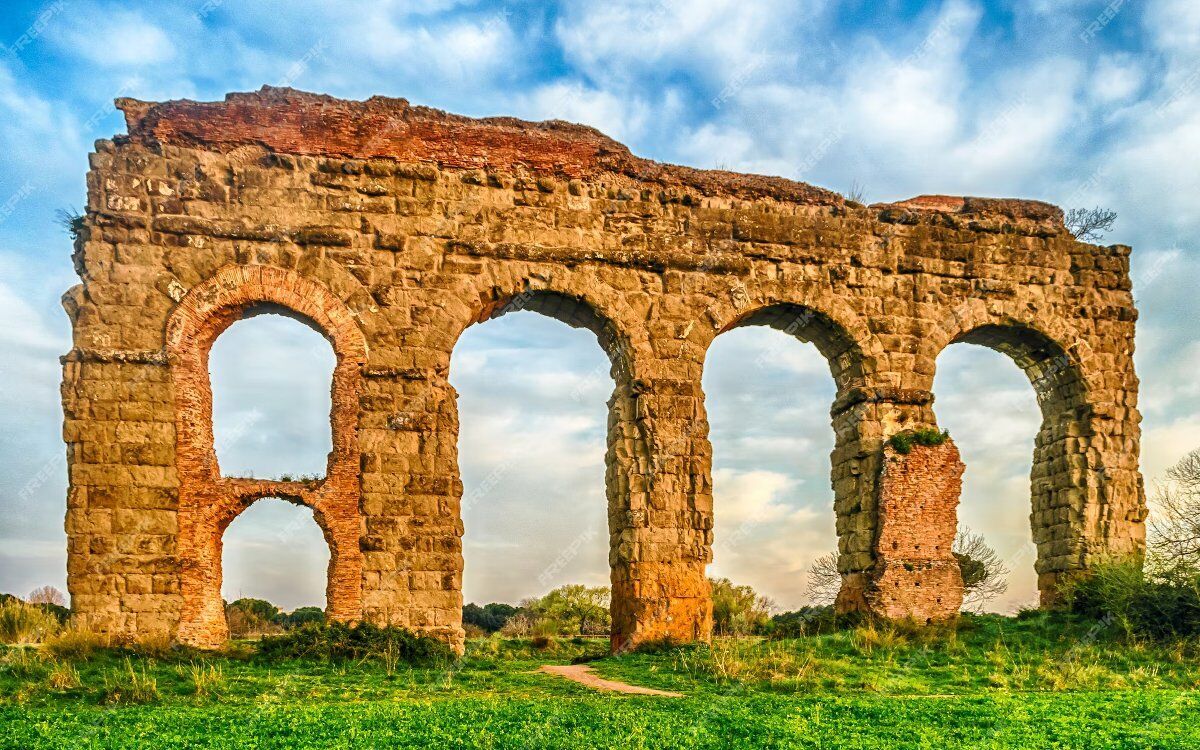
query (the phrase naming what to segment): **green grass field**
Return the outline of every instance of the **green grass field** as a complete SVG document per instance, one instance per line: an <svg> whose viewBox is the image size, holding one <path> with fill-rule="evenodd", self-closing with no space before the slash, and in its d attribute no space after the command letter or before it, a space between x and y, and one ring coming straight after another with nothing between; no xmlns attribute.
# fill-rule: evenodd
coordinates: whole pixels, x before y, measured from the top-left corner
<svg viewBox="0 0 1200 750"><path fill-rule="evenodd" d="M603 642L566 640L540 652L524 641L473 640L464 659L438 667L412 668L375 661L338 664L295 662L265 664L245 657L162 654L156 657L105 650L69 661L26 649L10 649L0 662L0 748L246 747L623 748L760 747L835 748L1200 748L1200 668L1193 644L1126 645L1087 625L1043 615L1022 620L996 617L966 618L958 630L908 631L869 627L786 641L722 640L713 645L596 658L591 664L603 677L686 693L682 699L603 694L536 670L540 665L602 655Z"/></svg>

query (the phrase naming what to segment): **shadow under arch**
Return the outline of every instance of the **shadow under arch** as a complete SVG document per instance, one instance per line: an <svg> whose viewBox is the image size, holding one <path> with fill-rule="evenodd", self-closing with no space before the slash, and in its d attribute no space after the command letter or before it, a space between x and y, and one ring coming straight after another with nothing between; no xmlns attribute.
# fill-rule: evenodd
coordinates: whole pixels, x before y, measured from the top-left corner
<svg viewBox="0 0 1200 750"><path fill-rule="evenodd" d="M1030 526L1037 553L1036 568L1041 605L1050 605L1057 600L1056 585L1062 572L1081 567L1088 537L1087 526L1095 521L1098 489L1104 482L1105 471L1098 451L1086 450L1093 414L1085 373L1089 351L1082 344L1070 348L1037 327L1013 320L979 323L957 333L937 353L958 342L984 346L1007 356L1024 372L1034 390L1042 418L1035 441L1030 482L1031 503Z"/></svg>
<svg viewBox="0 0 1200 750"><path fill-rule="evenodd" d="M180 621L178 637L183 644L216 649L229 637L221 596L221 537L229 522L252 503L264 497L281 497L312 508L330 545L330 569L327 585L327 616L340 620L357 620L362 614L362 572L359 453L358 448L358 400L367 352L366 340L348 307L327 288L290 270L267 266L227 266L189 291L171 313L166 326L166 353L175 399L176 473L179 481L176 555L179 565ZM324 479L314 482L221 477L213 442L212 392L207 359L214 341L237 320L264 313L283 314L314 328L330 342L336 358L331 387L331 450Z"/></svg>
<svg viewBox="0 0 1200 750"><path fill-rule="evenodd" d="M645 506L632 498L644 490L650 462L649 437L638 418L637 395L643 387L635 378L629 338L612 317L596 302L581 295L549 288L533 288L526 286L518 292L490 291L476 310L467 328L517 312L535 312L574 328L590 331L609 360L613 391L607 402L608 416L605 468L605 494L608 508L609 558L611 589L610 611L615 635L627 613L633 611L632 595L633 583L623 562L631 517L631 506ZM472 501L471 495L463 494L463 505Z"/></svg>
<svg viewBox="0 0 1200 750"><path fill-rule="evenodd" d="M575 328L588 330L594 334L599 345L613 365L612 375L615 382L632 378L630 346L627 336L619 328L612 317L602 312L599 304L582 296L547 288L533 288L526 286L522 291L506 293L494 289L489 300L481 305L471 323L473 325L499 318L514 312L526 311L535 312Z"/></svg>
<svg viewBox="0 0 1200 750"><path fill-rule="evenodd" d="M859 341L852 335L848 326L838 321L828 313L806 305L791 303L776 303L746 311L721 328L717 335L739 328L750 326L767 326L791 336L804 343L812 343L827 361L840 395L848 389L865 385L867 358Z"/></svg>
<svg viewBox="0 0 1200 750"><path fill-rule="evenodd" d="M833 491L838 541L838 566L843 578L843 594L839 595L839 609L861 609L862 574L873 562L875 480L879 457L868 448L883 439L879 421L873 411L876 389L870 386L875 342L860 320L848 313L837 316L814 306L788 302L776 302L742 311L717 331L712 340L730 330L750 326L766 326L780 331L804 343L812 343L827 362L836 387L836 395L830 406L831 427L834 434L834 448L830 455L830 485Z"/></svg>

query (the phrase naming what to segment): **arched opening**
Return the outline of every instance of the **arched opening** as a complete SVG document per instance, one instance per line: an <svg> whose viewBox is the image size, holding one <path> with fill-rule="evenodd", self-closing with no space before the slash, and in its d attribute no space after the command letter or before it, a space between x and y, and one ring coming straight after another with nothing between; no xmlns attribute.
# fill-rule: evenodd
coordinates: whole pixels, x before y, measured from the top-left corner
<svg viewBox="0 0 1200 750"><path fill-rule="evenodd" d="M222 534L222 597L226 604L226 617L231 636L236 638L277 629L288 621L283 616L303 608L326 608L328 578L331 558L329 544L311 508L279 498L264 498L255 502L231 521ZM280 616L270 617L254 603L232 609L228 606L243 600L262 600L277 608Z"/></svg>
<svg viewBox="0 0 1200 750"><path fill-rule="evenodd" d="M283 497L311 508L330 548L327 594L329 618L349 621L363 616L361 480L361 454L358 443L359 396L367 350L365 338L353 314L338 297L317 283L288 270L266 266L227 266L186 294L168 320L166 334L168 364L175 397L176 471L178 475L178 528L175 554L179 561L180 622L178 636L182 643L203 648L218 648L229 635L221 595L221 539L226 526L253 502L265 497ZM332 448L322 477L291 476L242 478L222 475L217 465L212 416L212 393L209 372L210 353L214 343L233 323L266 312L276 312L303 322L324 333L336 355L328 420L322 431L331 435Z"/></svg>
<svg viewBox="0 0 1200 750"><path fill-rule="evenodd" d="M234 322L213 342L208 361L211 386L214 447L222 476L286 480L314 480L324 477L332 444L330 424L331 386L336 359L329 342L312 321L270 305L257 305L248 309L241 320Z"/></svg>
<svg viewBox="0 0 1200 750"><path fill-rule="evenodd" d="M778 611L791 611L810 604L831 605L840 585L837 564L839 545L831 467L854 453L852 415L830 413L837 397L862 381L862 354L848 334L831 318L810 308L782 304L753 312L738 320L713 340L705 359L703 385L713 459L713 560L708 569L709 577L749 586L771 599ZM814 581L814 566L819 572L832 573L832 579ZM715 628L722 632L721 614L715 611ZM837 426L842 425L843 445L838 446Z"/></svg>
<svg viewBox="0 0 1200 750"><path fill-rule="evenodd" d="M1061 569L1061 560L1079 554L1069 527L1081 518L1088 458L1078 450L1079 439L1088 430L1085 385L1079 373L1080 351L1069 352L1045 335L1025 326L983 325L960 335L938 355L934 386L938 424L950 430L966 468L958 515L960 533L969 528L995 550L998 564L1006 570L1007 589L984 601L968 589L964 607L1008 613L1053 598L1054 572Z"/></svg>
<svg viewBox="0 0 1200 750"><path fill-rule="evenodd" d="M449 380L458 393L459 435L458 452L463 491L463 601L469 604L516 604L568 584L607 589L610 583L606 454L609 449L609 403L624 355L614 330L583 301L551 292L527 292L488 308L460 338L454 350Z"/></svg>

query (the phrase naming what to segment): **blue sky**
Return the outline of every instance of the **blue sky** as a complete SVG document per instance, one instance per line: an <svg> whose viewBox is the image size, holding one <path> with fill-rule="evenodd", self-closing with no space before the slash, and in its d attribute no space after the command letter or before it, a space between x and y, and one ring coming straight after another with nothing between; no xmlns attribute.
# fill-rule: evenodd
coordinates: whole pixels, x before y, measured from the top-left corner
<svg viewBox="0 0 1200 750"><path fill-rule="evenodd" d="M214 99L271 83L357 99L381 93L465 114L567 119L596 126L644 156L684 164L783 175L844 192L859 184L870 202L934 193L1041 198L1067 207L1105 205L1121 217L1108 241L1131 244L1140 318L1136 359L1143 385L1144 467L1149 481L1200 441L1200 344L1193 331L1200 309L1200 209L1200 5L1193 0L972 2L837 2L822 0L506 3L423 0L408 2L51 2L7 4L0 20L0 562L0 590L20 592L65 580L64 494L57 357L69 349L68 325L57 298L74 282L68 236L54 223L55 210L83 206L87 155L94 141L124 130L113 97ZM470 329L456 350L452 370L462 413L461 464L468 491L494 479L495 487L466 510L467 598L514 600L569 580L601 583L606 577L602 469L604 408L610 386L594 338L522 312ZM754 584L788 607L802 603L807 562L835 546L827 468L832 381L817 351L772 331L738 330L717 340L704 379L713 429L717 521L714 572ZM961 517L1015 563L1009 605L1032 600L1033 579L1028 547L1028 469L1038 415L1031 388L1011 362L990 351L960 343L939 358L935 410L957 439L968 466ZM235 325L214 356L218 428L231 431L226 470L262 473L318 469L329 438L321 430L329 361L314 333L285 321L260 318ZM286 606L321 602L323 554L319 534L299 509L265 503L234 523L227 541L226 592L270 596ZM238 376L265 356L303 362L269 383Z"/></svg>

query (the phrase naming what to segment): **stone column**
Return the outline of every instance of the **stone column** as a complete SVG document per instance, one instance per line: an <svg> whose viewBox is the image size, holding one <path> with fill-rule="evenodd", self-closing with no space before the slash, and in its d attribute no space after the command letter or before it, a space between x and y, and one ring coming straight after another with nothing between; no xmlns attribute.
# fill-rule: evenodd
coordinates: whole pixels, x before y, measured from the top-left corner
<svg viewBox="0 0 1200 750"><path fill-rule="evenodd" d="M1058 602L1057 588L1063 576L1083 570L1106 558L1139 555L1144 551L1146 509L1144 487L1137 465L1139 435L1136 419L1114 420L1106 416L1104 404L1079 414L1046 415L1036 440L1032 479L1032 534L1038 550L1036 566L1041 605L1052 606Z"/></svg>
<svg viewBox="0 0 1200 750"><path fill-rule="evenodd" d="M362 406L362 506L365 529L363 540L363 616L371 622L401 626L441 637L461 652L465 641L461 624L463 559L461 545L463 530L460 509L462 490L457 461L458 421L455 390L435 367L369 369Z"/></svg>
<svg viewBox="0 0 1200 750"><path fill-rule="evenodd" d="M180 615L179 562L175 554L177 526L177 480L174 468L174 427L167 367L159 353L76 349L63 358L64 439L67 443L67 466L70 477L65 528L69 538L67 578L76 623L85 628L119 637L174 635Z"/></svg>
<svg viewBox="0 0 1200 750"><path fill-rule="evenodd" d="M657 379L618 384L610 405L608 465L607 471L610 514L612 597L612 644L615 651L645 642L659 640L686 642L709 639L711 628L711 603L705 568L711 557L712 527L711 462L698 377L693 380Z"/></svg>
<svg viewBox="0 0 1200 750"><path fill-rule="evenodd" d="M843 581L834 606L839 613L876 611L867 596L878 573L880 521L880 489L884 466L884 446L890 436L915 426L929 425L932 421L931 396L927 391L858 386L845 389L837 398L831 410L835 436L835 447L831 459L839 549L838 566Z"/></svg>

